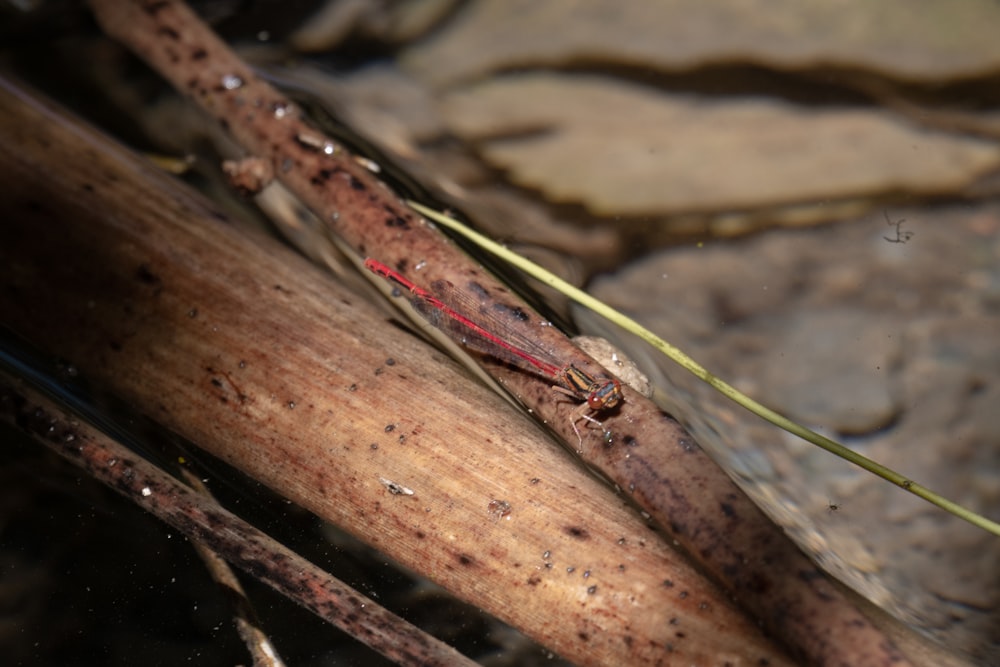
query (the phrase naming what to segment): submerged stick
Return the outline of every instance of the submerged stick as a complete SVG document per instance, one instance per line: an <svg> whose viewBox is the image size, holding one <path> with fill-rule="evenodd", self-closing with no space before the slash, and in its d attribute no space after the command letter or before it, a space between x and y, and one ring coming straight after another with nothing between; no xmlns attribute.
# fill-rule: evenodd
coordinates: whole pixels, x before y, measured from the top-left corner
<svg viewBox="0 0 1000 667"><path fill-rule="evenodd" d="M38 390L19 382L0 365L0 420L19 428L35 439L194 541L199 550L206 548L328 621L400 665L425 666L476 665L449 646L427 634L309 562L216 504L212 498L196 491L146 461L75 415L67 412Z"/></svg>

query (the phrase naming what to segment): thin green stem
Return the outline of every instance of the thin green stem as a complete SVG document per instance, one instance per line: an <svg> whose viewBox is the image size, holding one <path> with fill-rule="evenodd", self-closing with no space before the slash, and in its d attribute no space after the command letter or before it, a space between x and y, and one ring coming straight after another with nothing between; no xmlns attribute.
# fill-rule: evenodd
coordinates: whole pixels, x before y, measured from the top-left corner
<svg viewBox="0 0 1000 667"><path fill-rule="evenodd" d="M424 216L472 241L485 250L510 263L529 275L561 292L571 299L648 342L682 367L736 403L773 424L848 461L949 512L962 519L1000 537L1000 524L973 512L902 475L834 441L788 419L745 395L708 371L683 352L633 320L539 266L455 220L410 200L409 205Z"/></svg>

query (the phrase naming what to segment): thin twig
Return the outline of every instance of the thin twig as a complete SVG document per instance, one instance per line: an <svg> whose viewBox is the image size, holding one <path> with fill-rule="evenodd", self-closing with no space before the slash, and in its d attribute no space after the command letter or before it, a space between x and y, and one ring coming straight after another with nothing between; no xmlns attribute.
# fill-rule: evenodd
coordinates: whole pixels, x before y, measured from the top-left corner
<svg viewBox="0 0 1000 667"><path fill-rule="evenodd" d="M222 590L226 592L225 598L234 606L233 614L237 630L251 655L254 667L286 667L277 650L264 630L251 602L238 579L224 558L201 540L192 540L191 544L205 565L211 577ZM179 471L183 481L194 490L207 498L212 499L211 491L188 468L184 467Z"/></svg>
<svg viewBox="0 0 1000 667"><path fill-rule="evenodd" d="M448 645L428 635L320 569L218 505L211 498L193 490L62 408L36 389L19 383L4 367L0 372L0 416L5 422L22 430L176 529L283 594L297 601L321 618L351 634L385 656L404 665L476 665Z"/></svg>

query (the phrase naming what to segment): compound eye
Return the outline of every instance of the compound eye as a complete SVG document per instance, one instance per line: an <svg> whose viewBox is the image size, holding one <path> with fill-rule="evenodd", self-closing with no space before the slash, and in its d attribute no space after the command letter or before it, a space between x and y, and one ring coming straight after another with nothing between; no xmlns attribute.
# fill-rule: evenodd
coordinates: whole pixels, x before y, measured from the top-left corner
<svg viewBox="0 0 1000 667"><path fill-rule="evenodd" d="M599 410L613 408L621 402L622 398L620 383L615 380L611 380L602 384L596 383L589 388L589 393L587 399L588 406L594 410Z"/></svg>

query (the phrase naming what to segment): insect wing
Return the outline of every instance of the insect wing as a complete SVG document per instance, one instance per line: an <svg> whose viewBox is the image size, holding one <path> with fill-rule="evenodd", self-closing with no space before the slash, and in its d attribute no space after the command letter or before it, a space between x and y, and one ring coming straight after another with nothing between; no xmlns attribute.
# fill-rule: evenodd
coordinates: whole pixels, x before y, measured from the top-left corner
<svg viewBox="0 0 1000 667"><path fill-rule="evenodd" d="M520 333L507 322L491 312L488 305L457 289L448 281L439 280L431 284L430 293L421 294L414 301L414 308L434 325L468 348L512 364L520 368L541 374L551 378L557 378L563 369L553 361L552 355L540 345Z"/></svg>

